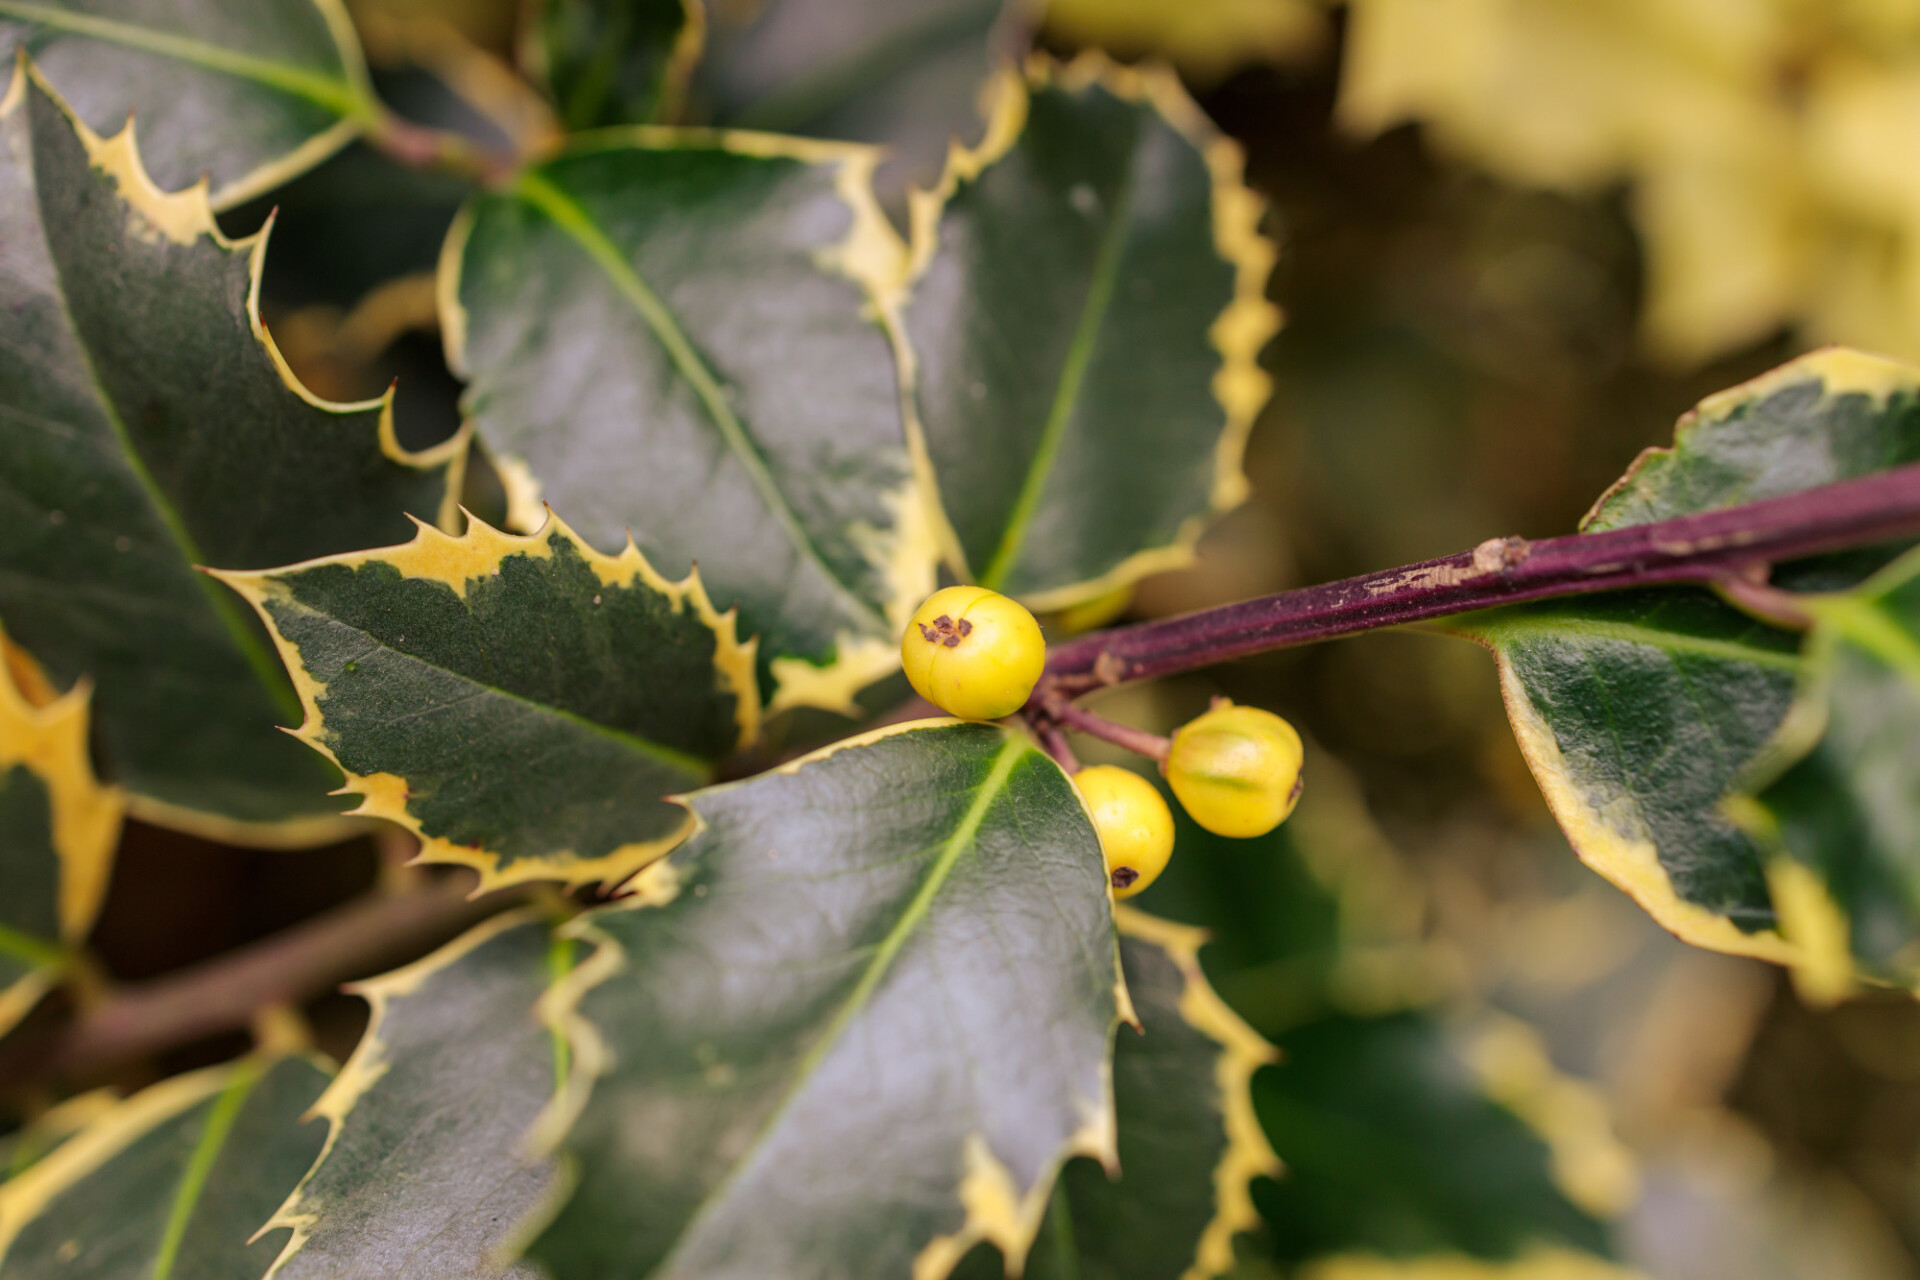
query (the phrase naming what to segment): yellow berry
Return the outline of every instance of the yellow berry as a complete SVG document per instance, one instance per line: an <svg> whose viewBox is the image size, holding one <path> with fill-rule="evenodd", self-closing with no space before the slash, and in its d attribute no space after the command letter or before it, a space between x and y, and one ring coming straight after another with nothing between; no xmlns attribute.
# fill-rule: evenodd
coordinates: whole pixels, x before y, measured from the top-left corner
<svg viewBox="0 0 1920 1280"><path fill-rule="evenodd" d="M1197 824L1219 835L1245 838L1269 833L1290 815L1301 791L1303 752L1300 736L1286 720L1266 710L1223 702L1174 733L1165 773L1176 796Z"/></svg>
<svg viewBox="0 0 1920 1280"><path fill-rule="evenodd" d="M991 721L1014 713L1026 702L1042 672L1045 661L1045 642L1033 615L1018 602L979 586L954 586L937 591L918 609L901 639L901 656L907 677L918 694L955 717Z"/></svg>
<svg viewBox="0 0 1920 1280"><path fill-rule="evenodd" d="M1072 778L1088 809L1100 839L1114 899L1128 898L1144 890L1159 876L1170 858L1175 838L1172 814L1156 788L1138 775L1117 766L1105 765L1083 768Z"/></svg>

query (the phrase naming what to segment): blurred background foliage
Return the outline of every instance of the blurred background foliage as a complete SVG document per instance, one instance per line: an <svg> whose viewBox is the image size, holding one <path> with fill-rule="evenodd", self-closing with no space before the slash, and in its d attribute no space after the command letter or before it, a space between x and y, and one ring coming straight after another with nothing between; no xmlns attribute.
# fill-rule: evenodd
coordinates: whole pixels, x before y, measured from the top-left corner
<svg viewBox="0 0 1920 1280"><path fill-rule="evenodd" d="M1172 60L1221 127L1242 142L1283 254L1273 288L1288 323L1265 357L1278 388L1249 451L1254 498L1207 536L1197 569L1143 583L1125 617L1158 616L1451 552L1497 534L1561 534L1644 446L1661 444L1693 401L1827 340L1920 357L1920 0L1055 0L1048 12L986 5L980 31L1039 25L1042 43ZM1486 656L1459 642L1386 634L1279 654L1111 696L1106 712L1164 732L1221 693L1289 715L1315 744L1300 814L1272 838L1233 843L1184 827L1174 867L1140 906L1216 930L1204 960L1222 995L1288 1055L1256 1078L1256 1103L1291 1177L1256 1190L1265 1232L1243 1242L1243 1274L1362 1280L1370 1276L1854 1280L1913 1276L1920 1251L1920 1007L1890 992L1831 1009L1806 1008L1771 968L1683 947L1572 858L1518 757ZM431 277L444 231L467 189L354 146L291 185L224 218L239 233L279 209L262 306L289 361L320 395L362 398L398 379L399 420L416 448L456 428L459 388L440 356ZM365 840L318 857L231 850L134 824L96 941L108 970L127 980L184 967L407 873ZM561 114L515 75L526 17L514 0L357 0L351 7L385 99L414 118L525 143L556 130ZM328 1049L344 1056L363 1017L357 1001L332 996L311 1009ZM903 140L902 184L937 166L942 133ZM233 1051L219 1041L149 1062L123 1086ZM498 485L477 465L467 503L498 519ZM858 25L873 5L836 0L820 20ZM724 112L724 84L686 91ZM754 6L715 0L714 22Z"/></svg>

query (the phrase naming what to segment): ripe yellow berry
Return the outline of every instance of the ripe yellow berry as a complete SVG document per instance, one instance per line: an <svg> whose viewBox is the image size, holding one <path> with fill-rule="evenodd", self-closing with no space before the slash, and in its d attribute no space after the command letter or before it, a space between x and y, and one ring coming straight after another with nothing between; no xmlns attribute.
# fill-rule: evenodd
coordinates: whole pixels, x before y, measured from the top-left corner
<svg viewBox="0 0 1920 1280"><path fill-rule="evenodd" d="M1144 890L1161 874L1170 857L1175 837L1171 812L1156 788L1138 775L1115 765L1084 767L1072 778L1087 806L1100 839L1114 898L1128 898Z"/></svg>
<svg viewBox="0 0 1920 1280"><path fill-rule="evenodd" d="M1300 736L1285 719L1262 709L1222 702L1175 733L1164 771L1176 796L1196 823L1215 834L1245 838L1273 831L1292 811L1301 791L1303 752Z"/></svg>
<svg viewBox="0 0 1920 1280"><path fill-rule="evenodd" d="M979 586L954 586L936 592L919 608L902 636L901 655L907 677L917 693L949 714L967 719L990 720L1010 715L1024 705L1043 671L1046 645L1033 615L1018 602Z"/></svg>

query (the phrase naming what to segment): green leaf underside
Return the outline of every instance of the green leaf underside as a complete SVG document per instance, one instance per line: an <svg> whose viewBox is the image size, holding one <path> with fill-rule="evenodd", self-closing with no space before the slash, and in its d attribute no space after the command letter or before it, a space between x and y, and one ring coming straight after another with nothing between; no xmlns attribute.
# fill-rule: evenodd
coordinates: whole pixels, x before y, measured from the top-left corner
<svg viewBox="0 0 1920 1280"><path fill-rule="evenodd" d="M1151 106L1095 86L1039 88L1032 96L1025 128L1009 152L955 191L939 219L939 249L917 281L904 320L920 360L914 394L945 510L974 576L981 584L1018 595L1055 592L1109 574L1131 555L1176 544L1186 524L1211 510L1225 416L1212 390L1221 355L1208 339L1209 327L1235 297L1235 270L1215 249L1211 211L1212 181L1201 152Z"/></svg>
<svg viewBox="0 0 1920 1280"><path fill-rule="evenodd" d="M1755 797L1767 820L1756 831L1763 843L1815 869L1848 920L1850 950L1869 972L1898 981L1910 981L1920 963L1920 813L1920 601L1920 558L1911 555L1856 594L1825 604L1809 646L1808 671L1796 717L1805 715L1817 739L1799 744L1799 757L1783 765Z"/></svg>
<svg viewBox="0 0 1920 1280"><path fill-rule="evenodd" d="M894 204L907 181L929 190L937 180L952 138L971 146L984 132L978 97L995 64L995 52L1016 53L1025 32L995 32L1005 6L1001 0L772 0L753 6L710 6L707 49L696 72L695 97L710 118L723 125L887 145L891 159L882 181L883 197Z"/></svg>
<svg viewBox="0 0 1920 1280"><path fill-rule="evenodd" d="M1070 1152L1099 1150L1111 1116L1103 1070L1116 1013L1114 939L1098 842L1064 774L1020 738L970 723L899 730L782 771L690 797L705 829L649 875L677 890L666 905L593 915L591 932L623 958L622 971L586 991L578 1010L611 1053L568 1143L580 1185L532 1253L563 1277L904 1275L935 1236L970 1238L958 1187L984 1156L999 1165L1011 1198L1029 1195ZM991 1215L974 1229L1013 1238L1020 1225Z"/></svg>
<svg viewBox="0 0 1920 1280"><path fill-rule="evenodd" d="M1066 1165L1022 1274L1030 1280L1174 1280L1194 1265L1200 1239L1217 1213L1214 1174L1229 1146L1217 1069L1223 1047L1181 1015L1181 1001L1189 982L1174 959L1154 942L1122 935L1120 951L1129 993L1144 1034L1123 1027L1116 1035L1113 1072L1121 1177L1115 1180L1093 1159L1077 1158ZM955 1280L999 1280L1005 1269L998 1251L982 1245L955 1271Z"/></svg>
<svg viewBox="0 0 1920 1280"><path fill-rule="evenodd" d="M1552 742L1529 746L1528 726L1515 719L1523 746L1577 852L1644 902L1669 928L1702 945L1777 954L1777 941L1755 936L1777 925L1759 845L1726 817L1721 803L1780 726L1793 696L1799 642L1690 587L1549 602L1467 618L1457 629L1489 644L1507 672L1510 699L1519 695ZM1920 370L1839 348L1815 353L1706 401L1681 421L1672 450L1650 450L1597 504L1582 529L1600 531L1740 504L1878 471L1920 457ZM1790 565L1777 578L1830 587L1833 573L1854 571L1838 562L1807 576ZM1659 867L1636 866L1633 849L1650 843ZM1542 746L1557 746L1558 762L1542 757Z"/></svg>
<svg viewBox="0 0 1920 1280"><path fill-rule="evenodd" d="M1676 895L1750 931L1773 925L1773 912L1760 860L1751 839L1719 812L1719 801L1778 726L1791 699L1798 662L1795 637L1755 621L1700 590L1670 589L1520 606L1470 618L1462 627L1485 641L1518 680L1558 744L1565 775L1585 805L1624 840L1650 840Z"/></svg>
<svg viewBox="0 0 1920 1280"><path fill-rule="evenodd" d="M1553 1183L1547 1145L1517 1117L1487 1097L1432 1015L1412 1012L1377 1017L1332 1015L1302 1025L1276 1038L1282 1065L1256 1077L1255 1103L1286 1170L1278 1181L1256 1184L1254 1193L1270 1228L1274 1257L1291 1264L1348 1252L1401 1256L1459 1253L1488 1258L1512 1257L1530 1244L1553 1243L1602 1257L1612 1252L1605 1227L1568 1201Z"/></svg>
<svg viewBox="0 0 1920 1280"><path fill-rule="evenodd" d="M662 798L699 786L739 739L738 699L716 660L722 642L709 622L640 576L614 586L604 581L579 544L557 522L539 539L509 538L478 526L461 541L423 530L421 544L457 548L484 537L507 549L454 569L461 591L441 578L410 575L380 553L264 574L261 606L306 681L318 686L319 740L358 779L389 775L399 784L367 788L372 813L396 793L422 835L489 857L501 875L568 874L565 864L607 859L623 848L671 838L687 823L686 811Z"/></svg>
<svg viewBox="0 0 1920 1280"><path fill-rule="evenodd" d="M556 1175L552 1161L531 1161L522 1154L522 1140L557 1088L553 1036L531 1012L550 980L551 928L541 921L480 926L485 940L438 965L418 984L386 998L364 1044L341 1074L341 1085L365 1089L343 1103L338 1135L288 1210L305 1224L306 1237L277 1274L278 1280L421 1280L490 1275L495 1253L550 1189Z"/></svg>
<svg viewBox="0 0 1920 1280"><path fill-rule="evenodd" d="M567 129L577 131L600 126L658 121L672 104L677 59L689 19L685 0L636 0L612 5L585 0L542 0L534 29L545 80Z"/></svg>
<svg viewBox="0 0 1920 1280"><path fill-rule="evenodd" d="M895 498L909 483L889 346L855 283L820 266L819 257L848 237L853 216L835 188L838 165L732 151L693 139L651 147L607 137L528 173L513 193L479 197L460 253L458 295L465 310L469 412L494 453L523 462L547 500L595 547L618 547L628 533L661 571L679 575L695 562L717 606L739 605L741 635L759 636L763 678L781 655L828 664L841 634L893 643L887 612L897 590L862 544L871 530L895 535Z"/></svg>
<svg viewBox="0 0 1920 1280"><path fill-rule="evenodd" d="M322 1126L299 1122L325 1081L324 1073L304 1059L283 1059L268 1067L250 1058L221 1071L224 1083L183 1110L176 1110L135 1135L107 1161L58 1191L24 1227L3 1257L5 1274L12 1280L256 1280L273 1261L278 1245L272 1238L247 1243L319 1151L324 1135ZM12 1194L50 1172L80 1139L75 1139L6 1188ZM119 1105L128 1116L144 1094ZM97 1124L132 1122L110 1114ZM178 1078L154 1089L179 1088Z"/></svg>
<svg viewBox="0 0 1920 1280"><path fill-rule="evenodd" d="M187 809L253 823L338 812L332 771L275 730L296 708L264 636L241 604L193 565L262 566L393 540L410 532L405 511L437 516L448 485L446 464L411 466L382 453L378 408L318 407L286 383L249 325L249 245L225 246L202 232L179 244L148 217L211 227L191 196L121 198L54 100L31 82L0 122L0 238L9 248L0 270L0 461L0 619L60 685L91 676L97 748L111 775L139 794Z"/></svg>
<svg viewBox="0 0 1920 1280"><path fill-rule="evenodd" d="M345 143L350 135L342 121L366 114L371 102L359 56L335 0L253 0L238 6L210 0L178 0L163 6L131 0L67 0L55 4L0 0L0 53L10 65L16 48L24 47L78 114L98 133L115 133L131 115L137 118L149 170L164 190L180 190L209 174L215 207L223 207L284 181Z"/></svg>

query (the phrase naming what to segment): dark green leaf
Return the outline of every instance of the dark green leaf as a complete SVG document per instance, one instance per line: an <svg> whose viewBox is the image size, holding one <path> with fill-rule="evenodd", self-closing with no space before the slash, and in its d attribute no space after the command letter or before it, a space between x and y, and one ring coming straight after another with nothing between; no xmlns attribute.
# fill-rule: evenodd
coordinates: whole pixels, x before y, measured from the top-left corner
<svg viewBox="0 0 1920 1280"><path fill-rule="evenodd" d="M934 583L930 518L907 459L888 335L874 317L875 298L896 285L901 250L866 186L876 156L865 149L751 136L629 131L599 135L522 176L513 190L479 197L454 228L446 255L449 351L471 378L466 404L508 485L514 524L537 526L542 498L564 511L589 544L609 549L632 535L652 563L678 574L695 562L719 605L739 604L741 633L759 637L762 678L778 705L848 706L858 688L897 667L898 632Z"/></svg>
<svg viewBox="0 0 1920 1280"><path fill-rule="evenodd" d="M1796 701L1775 741L1746 781L1754 794L1737 797L1729 809L1772 856L1768 869L1784 935L1797 947L1802 990L1819 999L1834 1000L1851 989L1854 968L1906 987L1920 974L1920 680L1920 552L1911 553L1855 591L1806 599L1816 621L1808 641L1807 662Z"/></svg>
<svg viewBox="0 0 1920 1280"><path fill-rule="evenodd" d="M224 208L278 185L331 154L356 134L375 109L352 26L339 0L250 0L240 5L194 0L162 5L131 0L0 0L0 53L11 63L16 49L27 50L81 119L96 131L118 130L132 115L139 122L148 170L164 190L180 190L207 176L214 208Z"/></svg>
<svg viewBox="0 0 1920 1280"><path fill-rule="evenodd" d="M1779 930L1765 862L1751 835L1731 822L1720 804L1782 724L1801 668L1798 637L1757 622L1702 590L1674 588L1541 603L1461 619L1452 628L1487 645L1495 653L1515 734L1555 815L1581 858L1634 897L1664 926L1698 945L1786 962L1805 957ZM1920 458L1920 370L1856 352L1830 348L1706 400L1680 422L1672 450L1648 450L1596 506L1583 528L1596 531L1743 503L1852 477ZM1847 564L1789 567L1782 576L1825 586L1856 571Z"/></svg>
<svg viewBox="0 0 1920 1280"><path fill-rule="evenodd" d="M1269 385L1256 360L1278 319L1263 293L1275 251L1257 232L1262 203L1241 185L1239 149L1216 133L1168 74L1126 71L1085 58L1038 76L1029 93L1008 77L987 140L977 152L956 154L938 194L915 201L915 278L903 319L917 358L910 398L951 532L946 554L958 573L1047 609L1072 605L1188 559L1207 520L1245 496L1240 452Z"/></svg>
<svg viewBox="0 0 1920 1280"><path fill-rule="evenodd" d="M1077 1157L1063 1170L1041 1230L1021 1274L1032 1280L1209 1280L1228 1271L1234 1262L1233 1237L1259 1222L1248 1188L1253 1177L1278 1175L1279 1165L1254 1113L1248 1085L1256 1069L1273 1058L1272 1050L1214 996L1199 968L1197 953L1204 934L1116 907L1123 969L1140 1030L1122 1029L1116 1038L1113 1072L1121 1176L1116 1180L1094 1160ZM1003 1275L1000 1255L984 1247L971 1254L955 1280L988 1280Z"/></svg>
<svg viewBox="0 0 1920 1280"><path fill-rule="evenodd" d="M238 601L193 566L260 567L395 540L409 533L406 511L448 519L466 443L461 436L429 455L408 455L394 442L388 402L339 406L313 399L290 377L259 322L255 302L265 236L232 244L219 236L201 193L161 194L140 167L130 131L104 142L72 118L39 80L17 72L0 116L0 236L7 247L0 292L0 618L60 688L93 679L96 748L109 775L133 792L136 814L191 825L223 839L301 841L337 834L336 774L275 729L298 709L263 635Z"/></svg>
<svg viewBox="0 0 1920 1280"><path fill-rule="evenodd" d="M0 1036L18 1022L67 967L70 951L90 930L106 891L121 821L123 796L96 783L88 757L88 689L79 687L44 707L32 706L14 680L11 661L0 661ZM5 636L0 634L0 655L11 657Z"/></svg>
<svg viewBox="0 0 1920 1280"><path fill-rule="evenodd" d="M250 1241L322 1147L324 1128L299 1122L325 1081L324 1073L305 1059L254 1057L167 1080L114 1107L18 1177L0 1186L0 1264L9 1280L259 1280L274 1259L277 1241Z"/></svg>
<svg viewBox="0 0 1920 1280"><path fill-rule="evenodd" d="M496 1274L513 1231L555 1187L553 1162L528 1158L525 1139L558 1088L566 1067L564 1044L533 1015L534 1005L563 969L568 944L554 942L550 925L519 912L497 917L414 965L355 988L373 1004L370 1024L353 1056L314 1108L333 1128L322 1159L272 1221L295 1230L275 1274L278 1280L432 1280Z"/></svg>
<svg viewBox="0 0 1920 1280"><path fill-rule="evenodd" d="M577 131L599 126L672 120L701 49L706 14L701 0L540 0L534 8L521 53L535 79L544 82L567 129Z"/></svg>
<svg viewBox="0 0 1920 1280"><path fill-rule="evenodd" d="M634 902L586 917L579 935L599 948L563 994L576 1035L579 1088L592 1090L566 1144L579 1186L532 1252L559 1276L942 1276L979 1240L1024 1255L1039 1223L1058 1164L1077 1152L1112 1161L1115 1137L1107 1074L1119 979L1101 850L1069 781L1024 739L988 725L931 723L886 730L753 779L689 796L702 831L640 877Z"/></svg>
<svg viewBox="0 0 1920 1280"><path fill-rule="evenodd" d="M751 647L735 642L732 617L715 613L696 575L674 584L657 575L630 543L619 557L602 556L554 517L540 533L520 538L473 521L459 539L422 525L413 543L260 573L219 575L254 605L273 632L307 715L298 735L340 766L364 801L356 813L391 819L420 834L424 859L469 864L481 873L483 887L529 879L617 882L680 841L693 822L685 810L663 798L706 782L712 765L754 734L759 717Z"/></svg>
<svg viewBox="0 0 1920 1280"><path fill-rule="evenodd" d="M937 181L951 141L976 145L985 128L980 99L995 68L1023 57L1040 6L1019 0L770 0L754 5L712 5L706 51L696 72L695 97L704 117L723 125L886 145L889 154L879 185L887 207L904 206L907 184L930 189Z"/></svg>

